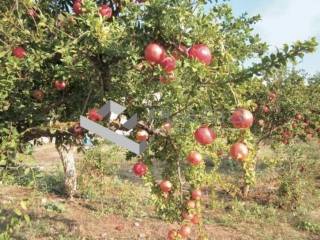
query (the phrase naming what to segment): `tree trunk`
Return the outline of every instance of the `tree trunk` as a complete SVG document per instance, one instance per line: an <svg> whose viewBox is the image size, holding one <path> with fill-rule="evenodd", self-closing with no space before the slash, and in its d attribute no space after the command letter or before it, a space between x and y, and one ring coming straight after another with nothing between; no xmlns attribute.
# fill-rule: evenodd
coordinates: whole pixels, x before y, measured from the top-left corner
<svg viewBox="0 0 320 240"><path fill-rule="evenodd" d="M247 199L248 197L248 196L250 189L250 185L249 184L245 184L245 185L242 190L242 193L243 199Z"/></svg>
<svg viewBox="0 0 320 240"><path fill-rule="evenodd" d="M56 146L56 148L60 156L63 166L65 178L64 179L64 186L66 195L72 199L75 193L76 193L77 185L77 179L76 172L75 159L74 155L75 151L74 147L70 146L63 145L61 146Z"/></svg>

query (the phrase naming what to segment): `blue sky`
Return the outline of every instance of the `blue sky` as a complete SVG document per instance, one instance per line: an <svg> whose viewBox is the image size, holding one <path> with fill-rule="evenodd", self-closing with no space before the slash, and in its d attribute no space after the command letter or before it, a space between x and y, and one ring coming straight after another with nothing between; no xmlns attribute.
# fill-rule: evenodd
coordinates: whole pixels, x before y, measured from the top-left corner
<svg viewBox="0 0 320 240"><path fill-rule="evenodd" d="M260 14L262 18L262 21L256 25L256 32L259 33L263 40L269 43L273 47L281 47L283 43L291 43L297 40L305 40L313 36L317 37L318 42L320 43L320 0L229 0L232 6L236 15L239 15L246 12L250 15ZM308 73L312 74L320 71L320 47L319 45L317 52L306 56L299 65L299 67L305 69Z"/></svg>

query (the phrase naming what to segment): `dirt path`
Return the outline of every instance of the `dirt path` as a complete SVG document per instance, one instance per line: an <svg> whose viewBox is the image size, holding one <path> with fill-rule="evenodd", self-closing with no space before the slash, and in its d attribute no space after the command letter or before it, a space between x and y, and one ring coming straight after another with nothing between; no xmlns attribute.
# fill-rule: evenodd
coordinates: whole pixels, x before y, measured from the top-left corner
<svg viewBox="0 0 320 240"><path fill-rule="evenodd" d="M119 240L161 240L165 239L167 231L174 226L161 221L159 219L145 218L141 219L133 218L126 218L114 215L109 215L100 217L95 215L88 209L88 205L85 201L78 199L70 201L55 195L49 194L38 194L31 189L22 187L12 186L2 186L0 192L0 203L2 207L18 205L19 201L26 200L32 201L28 211L33 222L42 221L49 229L46 233L42 235L34 229L35 232L29 229L26 233L27 239L57 239L62 229L67 232L72 236L76 236L80 239ZM251 239L242 235L240 232L222 227L210 225L206 227L208 231L211 240L219 239L230 240L240 240ZM48 203L63 204L65 210L61 213L49 212L43 207ZM46 236L49 232L51 236Z"/></svg>

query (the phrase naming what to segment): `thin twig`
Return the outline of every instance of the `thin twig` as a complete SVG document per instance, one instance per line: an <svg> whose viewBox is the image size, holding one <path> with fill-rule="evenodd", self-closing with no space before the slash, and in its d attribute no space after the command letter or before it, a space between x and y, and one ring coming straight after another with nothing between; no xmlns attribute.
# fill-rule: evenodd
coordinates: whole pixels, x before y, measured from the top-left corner
<svg viewBox="0 0 320 240"><path fill-rule="evenodd" d="M180 199L182 205L183 202L183 183L181 174L181 170L180 159L178 156L177 161L177 167L180 189ZM178 147L175 144L170 136L168 138L173 148L178 155L179 153Z"/></svg>
<svg viewBox="0 0 320 240"><path fill-rule="evenodd" d="M230 89L231 93L232 92L234 100L237 106L239 106L239 101L236 95L236 94L233 89L230 83L228 85Z"/></svg>
<svg viewBox="0 0 320 240"><path fill-rule="evenodd" d="M92 85L91 87L88 94L84 104L84 106L81 112L81 114L82 116L86 108L92 92Z"/></svg>

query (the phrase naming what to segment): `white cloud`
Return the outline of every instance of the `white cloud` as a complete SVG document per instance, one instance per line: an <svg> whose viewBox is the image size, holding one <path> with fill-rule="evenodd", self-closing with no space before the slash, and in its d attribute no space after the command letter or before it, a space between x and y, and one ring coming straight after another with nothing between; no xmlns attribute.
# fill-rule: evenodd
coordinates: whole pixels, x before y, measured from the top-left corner
<svg viewBox="0 0 320 240"><path fill-rule="evenodd" d="M313 36L317 36L320 40L320 0L271 0L262 10L256 9L262 14L262 21L255 27L262 37L262 39L267 41L270 45L279 47L283 44L289 42L289 43L298 40L305 40Z"/></svg>

